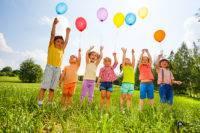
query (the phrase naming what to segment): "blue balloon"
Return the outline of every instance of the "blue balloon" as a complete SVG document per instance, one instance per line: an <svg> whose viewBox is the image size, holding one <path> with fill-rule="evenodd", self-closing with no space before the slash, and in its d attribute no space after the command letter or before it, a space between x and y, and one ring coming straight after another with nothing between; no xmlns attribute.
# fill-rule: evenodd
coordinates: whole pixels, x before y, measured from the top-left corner
<svg viewBox="0 0 200 133"><path fill-rule="evenodd" d="M128 13L125 18L125 20L126 24L130 26L135 24L136 20L136 15L133 13Z"/></svg>
<svg viewBox="0 0 200 133"><path fill-rule="evenodd" d="M56 5L56 10L57 14L62 15L60 14L64 14L68 9L68 6L63 2L61 2Z"/></svg>

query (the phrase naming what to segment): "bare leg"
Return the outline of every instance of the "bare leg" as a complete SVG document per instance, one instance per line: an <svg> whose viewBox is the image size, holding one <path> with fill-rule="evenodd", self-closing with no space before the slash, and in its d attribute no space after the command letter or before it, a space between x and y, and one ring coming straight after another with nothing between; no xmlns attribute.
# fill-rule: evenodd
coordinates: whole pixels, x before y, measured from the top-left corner
<svg viewBox="0 0 200 133"><path fill-rule="evenodd" d="M120 106L122 112L123 110L124 102L126 95L127 94L121 94L120 99Z"/></svg>
<svg viewBox="0 0 200 133"><path fill-rule="evenodd" d="M149 99L149 105L153 107L154 103L154 99Z"/></svg>
<svg viewBox="0 0 200 133"><path fill-rule="evenodd" d="M102 109L105 103L106 93L106 91L105 90L101 90L101 94L100 103L100 109Z"/></svg>
<svg viewBox="0 0 200 133"><path fill-rule="evenodd" d="M139 106L139 110L142 111L144 104L144 100L142 99L140 99Z"/></svg>
<svg viewBox="0 0 200 133"><path fill-rule="evenodd" d="M130 109L132 102L132 94L127 94L126 98L127 100L127 108Z"/></svg>
<svg viewBox="0 0 200 133"><path fill-rule="evenodd" d="M38 99L38 101L43 101L44 97L44 96L46 89L41 88L39 92Z"/></svg>
<svg viewBox="0 0 200 133"><path fill-rule="evenodd" d="M53 89L49 89L49 94L48 101L50 104L53 100L54 94L54 90Z"/></svg>
<svg viewBox="0 0 200 133"><path fill-rule="evenodd" d="M110 108L110 100L111 92L110 91L106 91L106 106L107 112Z"/></svg>

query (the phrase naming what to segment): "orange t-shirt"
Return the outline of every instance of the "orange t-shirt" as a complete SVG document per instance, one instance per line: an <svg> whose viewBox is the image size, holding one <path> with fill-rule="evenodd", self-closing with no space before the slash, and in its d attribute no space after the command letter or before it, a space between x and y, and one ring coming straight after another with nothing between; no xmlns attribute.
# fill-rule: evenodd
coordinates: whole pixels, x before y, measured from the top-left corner
<svg viewBox="0 0 200 133"><path fill-rule="evenodd" d="M71 64L73 65L66 66L64 69L63 78L64 76L64 84L67 84L77 82L78 78L77 71L78 73L79 65L77 64Z"/></svg>
<svg viewBox="0 0 200 133"><path fill-rule="evenodd" d="M139 67L139 73L140 71L139 80L154 80L154 78L151 68L151 64L148 64L144 65L146 64L141 64Z"/></svg>

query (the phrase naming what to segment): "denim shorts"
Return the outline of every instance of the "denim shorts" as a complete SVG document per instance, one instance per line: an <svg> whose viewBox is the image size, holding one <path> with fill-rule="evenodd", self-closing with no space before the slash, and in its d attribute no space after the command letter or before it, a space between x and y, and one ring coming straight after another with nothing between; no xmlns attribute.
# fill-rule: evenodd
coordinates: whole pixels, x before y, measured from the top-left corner
<svg viewBox="0 0 200 133"><path fill-rule="evenodd" d="M167 103L171 105L173 104L173 90L171 85L169 84L160 84L159 90L160 100L161 103Z"/></svg>
<svg viewBox="0 0 200 133"><path fill-rule="evenodd" d="M151 82L147 83L140 83L140 99L146 99L144 98L153 99L154 97L154 84Z"/></svg>
<svg viewBox="0 0 200 133"><path fill-rule="evenodd" d="M101 82L100 87L100 91L103 90L109 91L112 92L113 90L112 82Z"/></svg>
<svg viewBox="0 0 200 133"><path fill-rule="evenodd" d="M132 83L122 83L121 89L121 93L124 94L133 94L134 90L134 84Z"/></svg>

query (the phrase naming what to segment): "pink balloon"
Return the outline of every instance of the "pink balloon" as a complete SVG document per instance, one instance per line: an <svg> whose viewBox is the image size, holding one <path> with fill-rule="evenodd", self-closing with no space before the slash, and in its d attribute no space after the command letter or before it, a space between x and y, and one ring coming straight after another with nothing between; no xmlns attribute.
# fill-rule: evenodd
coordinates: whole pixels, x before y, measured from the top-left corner
<svg viewBox="0 0 200 133"><path fill-rule="evenodd" d="M106 9L102 7L103 8L99 8L97 12L97 18L102 22L106 20L108 16L108 14L107 9Z"/></svg>

